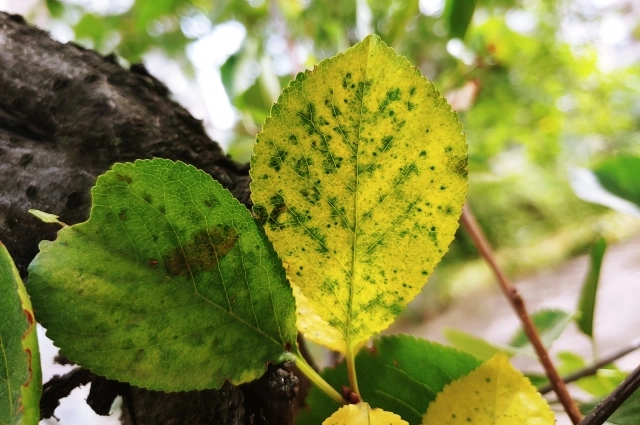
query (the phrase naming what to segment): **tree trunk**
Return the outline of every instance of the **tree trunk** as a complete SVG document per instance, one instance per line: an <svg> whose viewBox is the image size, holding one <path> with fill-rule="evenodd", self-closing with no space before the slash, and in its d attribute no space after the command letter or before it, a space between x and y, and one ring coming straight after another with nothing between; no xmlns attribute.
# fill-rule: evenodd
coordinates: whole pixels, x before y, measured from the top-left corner
<svg viewBox="0 0 640 425"><path fill-rule="evenodd" d="M144 158L160 157L183 161L203 170L217 180L245 205L250 206L248 166L235 163L226 156L217 144L208 138L201 123L171 99L165 86L149 74L142 65L133 65L130 70L123 69L111 55L105 57L71 43L61 44L51 39L45 32L26 24L21 17L0 12L0 239L12 255L23 278L41 240L55 238L57 226L44 224L26 212L31 208L57 214L64 223L73 224L87 220L91 205L90 190L97 178L115 163ZM260 380L236 387L227 383L221 390L177 393L158 393L109 381L86 372L80 381L92 383L92 394L87 402L97 411L103 413L118 392L123 394L123 423L130 424L282 424L293 423L292 410L298 379L283 367L271 367ZM72 381L78 383L78 373L72 377L63 377L46 385L43 399L43 414L51 412Z"/></svg>

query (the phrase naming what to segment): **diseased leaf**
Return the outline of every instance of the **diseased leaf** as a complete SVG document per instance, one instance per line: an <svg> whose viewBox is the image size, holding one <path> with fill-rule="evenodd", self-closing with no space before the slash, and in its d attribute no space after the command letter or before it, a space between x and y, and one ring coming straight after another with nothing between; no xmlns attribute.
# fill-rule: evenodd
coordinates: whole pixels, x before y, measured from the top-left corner
<svg viewBox="0 0 640 425"><path fill-rule="evenodd" d="M498 353L491 359L466 376L457 380L445 387L428 409L423 419L423 425L463 425L553 425L555 421L554 416L547 403L526 378L510 364L508 359L504 354Z"/></svg>
<svg viewBox="0 0 640 425"><path fill-rule="evenodd" d="M0 241L0 354L0 412L0 423L10 425L37 425L40 418L39 404L42 388L42 380L40 364L40 357L37 338L36 325L30 300L22 281L10 255L5 246Z"/></svg>
<svg viewBox="0 0 640 425"><path fill-rule="evenodd" d="M596 299L601 267L607 245L605 239L600 239L592 246L590 254L590 265L589 270L584 282L577 308L579 315L576 321L579 329L586 335L593 339L593 325Z"/></svg>
<svg viewBox="0 0 640 425"><path fill-rule="evenodd" d="M258 136L251 163L253 213L265 224L266 231L282 259L289 264L288 274L321 319L342 334L348 353L387 326L418 293L452 240L466 191L466 145L458 117L431 84L413 67L375 36L370 36L344 53L322 62L312 71L301 73L283 92Z"/></svg>
<svg viewBox="0 0 640 425"><path fill-rule="evenodd" d="M372 409L365 401L360 403L347 405L342 407L331 416L324 421L322 425L409 425L401 417L393 413L376 408Z"/></svg>
<svg viewBox="0 0 640 425"><path fill-rule="evenodd" d="M323 425L409 425L401 417L393 413L378 409L373 409L365 402L347 405L341 408L330 417L323 422Z"/></svg>
<svg viewBox="0 0 640 425"><path fill-rule="evenodd" d="M636 390L607 420L606 424L617 425L636 425L640 423L640 391ZM579 404L580 409L583 414L587 414L596 407L599 401L592 402Z"/></svg>
<svg viewBox="0 0 640 425"><path fill-rule="evenodd" d="M280 260L247 209L207 174L183 163L155 159L116 165L99 179L92 191L93 207L88 222L61 229L55 242L41 242L41 252L30 266L30 287L39 319L65 356L100 375L148 388L167 391L218 388L227 380L237 384L260 377L269 361L277 363L294 358L284 347L295 342L295 303Z"/></svg>
<svg viewBox="0 0 640 425"><path fill-rule="evenodd" d="M467 353L432 342L406 335L384 336L375 340L372 349L364 349L359 352L356 359L361 395L371 406L398 414L411 425L419 425L428 405L445 386L453 380L470 372L480 365L480 361ZM307 406L295 422L299 425L318 425L340 406L317 388L312 388L307 399ZM322 374L326 381L337 389L349 384L344 361L338 367L325 369Z"/></svg>
<svg viewBox="0 0 640 425"><path fill-rule="evenodd" d="M313 309L310 304L308 299L301 293L298 287L293 285L293 293L296 300L296 304L297 326L299 331L304 334L306 338L316 343L324 346L332 350L342 353L346 352L345 342L342 335L339 331L322 320Z"/></svg>
<svg viewBox="0 0 640 425"><path fill-rule="evenodd" d="M553 342L561 335L566 326L572 319L572 314L558 309L546 309L537 312L531 315L532 321L539 333L541 340L546 348L550 347ZM511 346L522 349L526 349L533 354L535 354L528 338L521 327L514 335L509 343Z"/></svg>

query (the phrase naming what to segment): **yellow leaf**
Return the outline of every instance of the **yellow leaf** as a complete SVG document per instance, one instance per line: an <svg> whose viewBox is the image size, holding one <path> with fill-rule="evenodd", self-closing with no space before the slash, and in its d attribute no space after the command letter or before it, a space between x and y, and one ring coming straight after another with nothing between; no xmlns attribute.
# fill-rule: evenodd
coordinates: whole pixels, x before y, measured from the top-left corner
<svg viewBox="0 0 640 425"><path fill-rule="evenodd" d="M279 255L289 266L287 272L321 320L339 332L348 352L388 326L420 290L452 240L466 192L466 142L457 116L433 86L405 58L398 56L376 36L370 36L344 53L322 62L312 71L301 73L283 92L258 136L251 164L252 194L255 216L262 222Z"/></svg>
<svg viewBox="0 0 640 425"><path fill-rule="evenodd" d="M407 421L402 420L401 417L393 413L377 408L372 410L366 402L362 402L357 404L352 404L344 406L337 411L330 417L323 422L323 425L409 425Z"/></svg>
<svg viewBox="0 0 640 425"><path fill-rule="evenodd" d="M303 295L297 286L293 285L293 294L296 301L297 325L299 331L304 334L306 338L318 344L323 345L332 350L342 353L346 352L345 342L341 333L337 330L329 325L321 319L310 304L308 299Z"/></svg>
<svg viewBox="0 0 640 425"><path fill-rule="evenodd" d="M467 375L447 385L428 408L421 424L426 425L551 425L555 423L554 416L547 403L528 379L512 366L505 354L499 353Z"/></svg>

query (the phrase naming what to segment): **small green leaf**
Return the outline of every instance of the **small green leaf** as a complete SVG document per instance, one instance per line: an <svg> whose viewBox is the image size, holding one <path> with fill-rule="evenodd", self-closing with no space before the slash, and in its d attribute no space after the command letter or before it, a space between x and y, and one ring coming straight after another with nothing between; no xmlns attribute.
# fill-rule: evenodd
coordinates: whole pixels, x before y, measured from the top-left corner
<svg viewBox="0 0 640 425"><path fill-rule="evenodd" d="M640 422L640 391L636 390L607 420L606 424L617 425L638 425ZM579 407L583 414L587 414L596 407L600 400L586 403L580 403Z"/></svg>
<svg viewBox="0 0 640 425"><path fill-rule="evenodd" d="M421 424L423 414L429 404L444 387L453 380L470 372L480 365L480 361L467 353L432 342L405 335L385 336L374 340L373 349L362 349L356 357L356 365L359 376L359 384L362 398L372 406L396 413L412 425ZM319 425L340 406L316 388L312 388L307 399L307 407L296 420L297 425ZM321 374L334 388L339 389L348 383L345 362L334 368L325 369Z"/></svg>
<svg viewBox="0 0 640 425"><path fill-rule="evenodd" d="M553 413L544 399L524 376L512 366L505 354L499 353L472 372L448 385L429 406L422 423L426 425L531 425L553 425L555 421Z"/></svg>
<svg viewBox="0 0 640 425"><path fill-rule="evenodd" d="M183 163L155 159L116 165L99 179L92 191L93 205L88 222L61 229L55 242L42 241L40 253L30 266L30 288L39 319L65 356L100 375L148 388L167 391L218 388L227 380L237 384L255 379L263 373L267 362L277 363L294 358L284 347L295 344L295 301L281 264L262 230L257 226L248 210L207 174Z"/></svg>
<svg viewBox="0 0 640 425"><path fill-rule="evenodd" d="M312 71L301 73L286 87L258 135L251 163L252 193L255 214L264 224L268 235L283 260L289 264L288 276L306 297L317 316L342 334L348 358L366 340L388 326L421 289L453 238L466 192L466 144L458 117L429 81L404 58L399 56L376 36L369 36L345 52L322 62Z"/></svg>
<svg viewBox="0 0 640 425"><path fill-rule="evenodd" d="M547 309L536 312L530 316L536 328L545 347L550 347L553 342L561 335L566 326L572 319L572 314L561 310L553 309ZM514 347L523 349L525 348L533 353L531 345L523 329L519 329L508 344Z"/></svg>
<svg viewBox="0 0 640 425"><path fill-rule="evenodd" d="M40 365L40 359L35 322L30 300L22 281L10 255L5 246L0 242L0 350L1 354L0 359L0 423L10 425L37 425L40 417L39 403L42 389L42 381Z"/></svg>
<svg viewBox="0 0 640 425"><path fill-rule="evenodd" d="M598 369L595 375L584 377L576 381L576 385L586 392L596 396L602 397L607 395L621 383L625 378L627 374L619 370L616 366L611 364ZM564 376L587 367L586 361L580 356L574 353L568 352L561 352L557 354L559 360L558 367L558 371Z"/></svg>
<svg viewBox="0 0 640 425"><path fill-rule="evenodd" d="M483 339L457 329L449 328L445 328L443 331L444 336L451 345L459 349L469 353L481 360L485 361L489 359L499 352L504 352L508 355L512 355L514 352L508 347L504 346L500 346L490 343Z"/></svg>
<svg viewBox="0 0 640 425"><path fill-rule="evenodd" d="M471 22L477 2L477 0L446 0L445 8L443 14L443 18L446 23L449 30L449 37L463 39Z"/></svg>
<svg viewBox="0 0 640 425"><path fill-rule="evenodd" d="M578 303L577 310L579 315L576 321L579 329L586 335L593 339L593 327L596 298L599 281L602 262L607 245L605 239L600 239L592 247L590 255L590 265L588 273L583 284L581 295Z"/></svg>
<svg viewBox="0 0 640 425"><path fill-rule="evenodd" d="M42 221L42 222L47 223L56 223L61 224L61 223L58 219L59 216L34 209L29 209L28 212Z"/></svg>

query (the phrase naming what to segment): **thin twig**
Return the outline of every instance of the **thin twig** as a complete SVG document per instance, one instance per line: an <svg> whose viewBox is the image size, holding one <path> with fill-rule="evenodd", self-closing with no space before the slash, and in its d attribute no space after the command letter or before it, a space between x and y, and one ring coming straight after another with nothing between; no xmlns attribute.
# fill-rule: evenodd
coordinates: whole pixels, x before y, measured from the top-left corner
<svg viewBox="0 0 640 425"><path fill-rule="evenodd" d="M613 392L599 403L584 419L579 425L602 425L640 386L640 366L638 366Z"/></svg>
<svg viewBox="0 0 640 425"><path fill-rule="evenodd" d="M553 364L526 309L524 301L497 263L491 247L488 242L469 206L465 203L461 217L461 223L469 234L481 255L489 265L495 275L501 289L517 314L528 338L535 350L549 380L560 402L569 416L573 424L577 425L581 420L582 416L577 406L570 396L565 385Z"/></svg>
<svg viewBox="0 0 640 425"><path fill-rule="evenodd" d="M634 340L627 346L614 352L585 368L577 371L564 377L563 380L566 384L577 381L579 379L596 374L598 370L607 365L636 350L640 348L640 337ZM546 384L539 387L538 390L541 394L545 394L553 390L550 384Z"/></svg>

